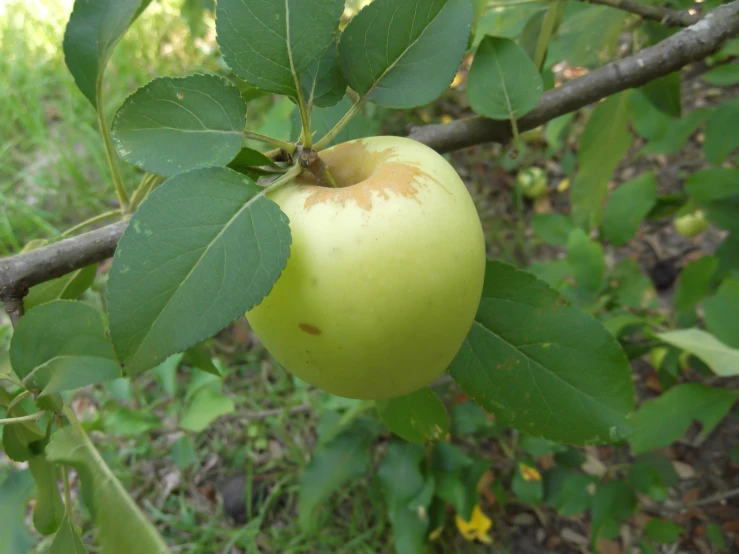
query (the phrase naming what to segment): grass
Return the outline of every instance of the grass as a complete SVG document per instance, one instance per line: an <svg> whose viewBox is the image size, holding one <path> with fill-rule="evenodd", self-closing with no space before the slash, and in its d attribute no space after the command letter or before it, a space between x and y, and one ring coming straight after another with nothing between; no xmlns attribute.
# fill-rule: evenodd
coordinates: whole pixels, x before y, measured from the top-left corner
<svg viewBox="0 0 739 554"><path fill-rule="evenodd" d="M65 26L72 8L72 0L10 0L0 3L0 154L0 256L18 250L31 239L53 237L74 223L115 207L112 182L93 108L79 91L65 65L61 46ZM167 0L153 3L120 43L106 72L105 103L108 120L126 96L158 75L182 75L193 71L219 69L207 42L199 42L200 48L188 36L188 27L179 14L179 2ZM130 189L138 182L137 171L122 162L123 178Z"/></svg>

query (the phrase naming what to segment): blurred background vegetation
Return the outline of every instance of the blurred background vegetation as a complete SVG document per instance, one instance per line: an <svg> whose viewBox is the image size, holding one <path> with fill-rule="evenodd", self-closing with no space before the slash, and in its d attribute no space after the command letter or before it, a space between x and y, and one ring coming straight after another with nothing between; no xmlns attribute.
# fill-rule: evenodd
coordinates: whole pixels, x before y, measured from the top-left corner
<svg viewBox="0 0 739 554"><path fill-rule="evenodd" d="M176 356L134 381L121 380L81 391L74 403L77 411L106 438L96 442L110 466L177 552L390 553L391 532L378 480L366 475L339 489L323 510L320 533L303 533L297 523L298 478L322 436L330 436L338 410L344 419L360 418L369 405L335 397L306 386L275 366L242 318L204 346L224 381L196 368L205 362ZM73 0L0 0L0 256L18 251L31 239L54 237L77 222L115 207L115 198L94 111L78 89L64 64L61 43ZM569 270L564 248L571 225L555 215L567 211L568 185L576 167L578 140L591 109L584 109L525 135L520 154L514 160L501 145L484 145L448 156L469 186L483 221L490 255L526 267L553 285L565 282ZM484 414L446 381L435 389L449 407L457 444L492 463L484 498L496 535L505 536L494 551L539 552L544 548L566 553L588 550L581 496L553 497L538 472L522 475L518 461L536 459L541 470L589 466L582 490L602 477L622 478L629 469L623 451L613 447L575 449L520 435ZM106 74L106 111L109 119L127 95L157 76L207 72L228 73L219 56L207 0L155 0L118 45ZM706 165L701 151L703 138L697 123L669 153L638 154L655 127L675 138L665 122L646 109L635 128L639 137L614 176L614 184L629 180L646 169L659 172L662 195L678 194L684 177ZM466 61L453 87L434 104L406 112L372 108L360 124L389 133L404 134L410 126L447 121L471 114L463 92ZM608 37L583 16L574 16L552 48L576 50L582 66L596 66L605 50L608 57L630 52L636 40L620 18ZM677 256L695 245L711 253L726 234L713 228L697 239L680 238L665 221L651 225L640 237L650 248L605 249L609 268L619 260ZM249 101L248 128L280 138L291 138L293 103L240 86ZM672 466L651 458L640 465L649 476L645 487L658 497L680 478L695 483L701 471L712 471L712 458L681 456ZM736 86L718 89L699 78L708 68L702 63L684 72L684 112L712 108L739 93ZM518 10L493 9L496 16L481 20L485 32L517 37L543 2L518 2ZM655 289L634 263L635 270L623 278L619 294L656 313ZM515 186L518 171L533 166L543 167L548 181L548 193L536 200L524 199ZM722 452L721 462L736 473L739 451L731 445L739 435L737 418L730 415L732 426L715 436L704 451ZM470 542L450 523L434 542L437 552L490 552L491 546ZM637 360L640 396L652 397L677 380ZM710 552L728 551L718 517L701 528ZM575 63L550 70L553 80L571 79L588 70ZM682 531L658 518L653 533L674 543ZM140 177L140 171L121 162L124 182L132 189ZM87 301L102 303L105 267ZM35 552L43 552L49 543L24 531ZM14 466L0 456L0 484ZM347 18L368 1L348 1ZM385 435L373 455L380 460L390 438ZM559 518L541 504L543 497L548 505L573 516ZM604 316L606 300L586 309ZM739 55L736 40L721 60ZM247 503L238 500L247 482ZM619 535L618 520L608 532ZM29 494L20 486L13 494ZM642 530L646 522L631 523Z"/></svg>

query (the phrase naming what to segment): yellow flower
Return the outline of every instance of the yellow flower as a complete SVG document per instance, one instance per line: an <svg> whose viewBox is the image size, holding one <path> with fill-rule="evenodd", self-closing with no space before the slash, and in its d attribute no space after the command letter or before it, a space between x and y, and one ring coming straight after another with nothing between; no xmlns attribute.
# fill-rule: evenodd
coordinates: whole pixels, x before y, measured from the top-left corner
<svg viewBox="0 0 739 554"><path fill-rule="evenodd" d="M533 481L541 481L542 479L541 475L537 469L533 467L527 465L523 463L519 463L519 470L524 480L528 482Z"/></svg>
<svg viewBox="0 0 739 554"><path fill-rule="evenodd" d="M492 544L492 539L488 533L492 526L492 521L482 511L477 504L473 511L471 520L468 522L464 520L457 514L455 520L458 529L465 539L470 541L477 540L486 544Z"/></svg>

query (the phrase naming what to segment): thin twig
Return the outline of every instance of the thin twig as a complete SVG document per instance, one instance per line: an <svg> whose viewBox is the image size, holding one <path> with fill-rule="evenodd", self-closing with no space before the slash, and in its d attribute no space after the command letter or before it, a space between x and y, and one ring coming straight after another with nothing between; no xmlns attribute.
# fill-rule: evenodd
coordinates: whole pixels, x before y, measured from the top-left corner
<svg viewBox="0 0 739 554"><path fill-rule="evenodd" d="M33 421L37 420L41 417L47 412L44 411L41 411L28 415L11 418L0 419L0 425L9 425L29 421Z"/></svg>
<svg viewBox="0 0 739 554"><path fill-rule="evenodd" d="M310 411L313 407L305 403L291 408L279 408L246 412L237 412L221 418L223 420L260 420L269 417L278 416L283 414L288 415Z"/></svg>
<svg viewBox="0 0 739 554"><path fill-rule="evenodd" d="M86 227L113 217L121 216L120 210L111 210L93 217L74 226L60 234L60 238L65 238L78 232Z"/></svg>
<svg viewBox="0 0 739 554"><path fill-rule="evenodd" d="M658 6L652 6L635 2L631 0L581 0L579 1L607 6L638 15L644 19L656 21L667 27L687 27L696 23L701 19L701 15L696 15L686 12Z"/></svg>
<svg viewBox="0 0 739 554"><path fill-rule="evenodd" d="M739 496L739 488L735 488L727 491L717 493L708 497L691 502L685 505L685 509L690 508L708 505L720 502L726 500L735 496Z"/></svg>

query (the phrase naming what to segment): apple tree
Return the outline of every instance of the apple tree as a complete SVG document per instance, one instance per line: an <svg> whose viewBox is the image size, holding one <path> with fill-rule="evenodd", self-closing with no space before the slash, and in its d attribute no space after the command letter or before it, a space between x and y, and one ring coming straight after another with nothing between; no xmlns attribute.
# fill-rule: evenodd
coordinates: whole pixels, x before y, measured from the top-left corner
<svg viewBox="0 0 739 554"><path fill-rule="evenodd" d="M168 545L104 462L70 403L76 389L124 377L132 380L184 351L201 370L221 377L200 344L243 315L282 368L331 393L362 400L355 411L326 429L300 480L300 525L309 531L320 526L319 508L332 491L369 470L373 441L389 429L394 435L377 470L398 553L422 552L451 504L463 526L479 517L478 484L490 462L469 457L447 440L450 432L465 433L464 415L487 422L487 414L531 438L558 445L628 444L633 453L647 452L677 438L694 418L704 421L706 434L727 414L737 396L731 389L697 383L679 384L636 411L630 361L653 349L674 379L690 357L721 378L739 374L739 338L736 333L739 192L737 99L709 111L681 116L680 68L712 56L720 64L706 76L718 84L738 82L736 36L739 31L739 2L707 1L688 11L689 2L588 1L373 0L347 22L344 0L218 0L215 8L217 39L227 70L224 75L161 76L133 91L114 114L105 113L102 98L106 67L118 42L151 0L76 0L63 43L67 67L98 118L118 204L116 212L79 224L64 237L27 245L25 251L0 261L0 296L14 326L0 364L3 448L10 460L28 463L38 491L32 520L39 533L54 536L50 553L86 552L76 528L69 473L74 468L81 479L81 500L94 518L100 552L170 552ZM567 249L567 259L526 270L486 257L483 228L467 188L443 154L492 141L506 145L511 160L526 149L525 133L543 127L554 151L575 125L574 113L585 122L569 189L570 215L545 214L535 219L534 232ZM712 224L729 232L717 252L681 277L680 322L657 319L643 299L644 276L628 262L606 268L601 243L625 244L647 218L672 217L680 233L693 236ZM646 172L610 191L613 172L639 136L653 154L674 152L705 123L705 156L712 166L688 176L680 198L660 197L654 175ZM357 122L371 105L407 111L439 99L457 77L473 115L410 129L410 137L378 137ZM290 141L247 129L248 89L288 97L295 105ZM532 462L520 459L512 487L526 502L542 502L541 477ZM534 202L550 189L542 168L521 170L515 194ZM469 400L450 415L432 387L445 371ZM94 281L97 263L113 256L101 307L78 300ZM686 406L677 432L660 433L653 421ZM140 169L141 180L134 188L123 182L119 166L125 162ZM593 539L614 515L593 506ZM555 78L556 65L588 68L575 78ZM634 36L626 51L617 47L624 28ZM702 402L715 407L711 414L690 410ZM82 234L105 217L118 221Z"/></svg>

